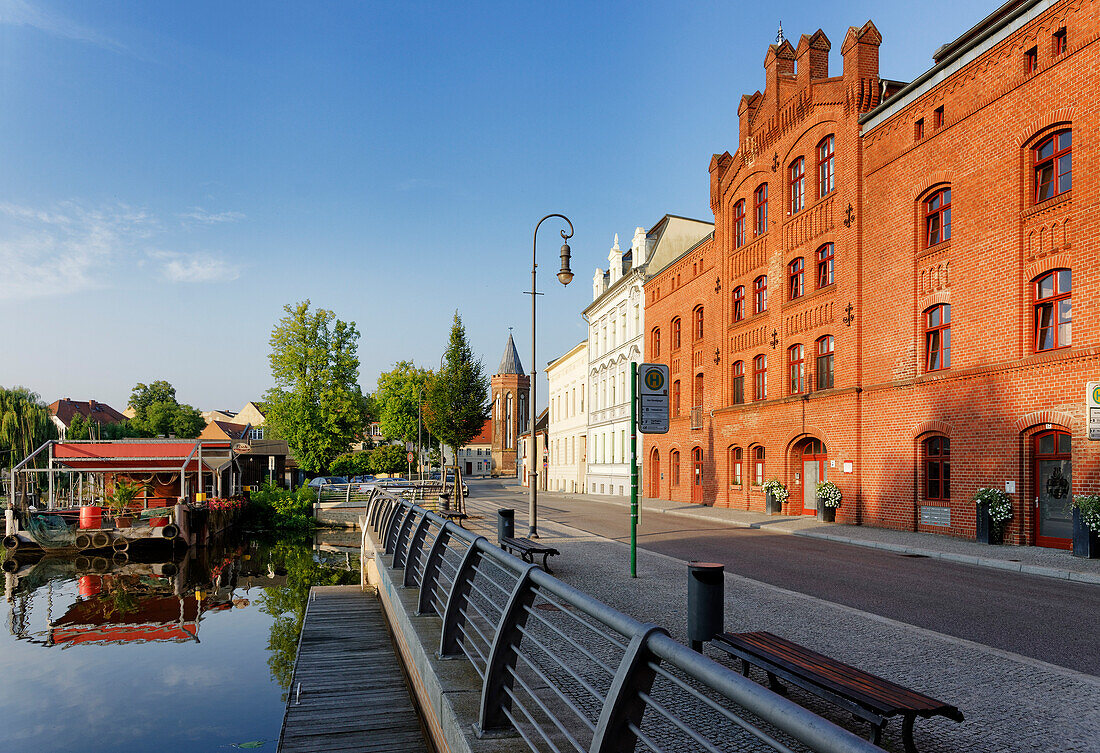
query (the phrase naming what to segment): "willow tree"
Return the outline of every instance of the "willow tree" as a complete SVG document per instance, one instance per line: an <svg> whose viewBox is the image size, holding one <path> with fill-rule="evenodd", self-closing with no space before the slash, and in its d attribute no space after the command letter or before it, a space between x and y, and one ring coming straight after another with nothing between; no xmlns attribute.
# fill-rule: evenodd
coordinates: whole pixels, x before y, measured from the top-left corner
<svg viewBox="0 0 1100 753"><path fill-rule="evenodd" d="M466 333L457 310L454 316L448 349L445 354L443 366L436 379L431 380L425 413L430 431L445 444L451 447L456 463L458 449L480 433L488 416L490 384L482 361L475 358L466 337Z"/></svg>
<svg viewBox="0 0 1100 753"><path fill-rule="evenodd" d="M11 468L18 464L46 441L57 438L56 428L51 418L48 406L42 402L39 395L24 387L0 388L0 466Z"/></svg>
<svg viewBox="0 0 1100 753"><path fill-rule="evenodd" d="M335 458L347 451L363 430L365 402L358 383L359 360L357 354L359 335L354 322L348 323L338 319L332 311L321 309L310 311L310 300L284 307L285 315L273 329L270 340L271 350L269 361L275 386L264 396L268 406L266 422L277 436L287 442L302 469L311 473L318 473L326 469Z"/></svg>

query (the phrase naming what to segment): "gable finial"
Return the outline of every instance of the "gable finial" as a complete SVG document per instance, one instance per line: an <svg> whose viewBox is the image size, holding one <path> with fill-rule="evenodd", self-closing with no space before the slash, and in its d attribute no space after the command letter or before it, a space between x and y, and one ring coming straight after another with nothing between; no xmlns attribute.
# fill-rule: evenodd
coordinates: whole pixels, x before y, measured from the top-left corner
<svg viewBox="0 0 1100 753"><path fill-rule="evenodd" d="M777 35L776 40L777 45L783 44L784 38L781 20L780 19L779 23Z"/></svg>

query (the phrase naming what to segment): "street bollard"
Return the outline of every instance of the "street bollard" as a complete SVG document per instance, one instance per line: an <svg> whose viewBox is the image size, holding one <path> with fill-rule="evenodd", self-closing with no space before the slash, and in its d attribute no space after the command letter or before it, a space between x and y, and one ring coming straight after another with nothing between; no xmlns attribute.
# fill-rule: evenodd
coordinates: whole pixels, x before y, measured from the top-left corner
<svg viewBox="0 0 1100 753"><path fill-rule="evenodd" d="M515 523L514 519L515 513L514 509L498 509L497 514L497 523L498 545L505 538L514 538L515 532Z"/></svg>
<svg viewBox="0 0 1100 753"><path fill-rule="evenodd" d="M710 641L716 634L723 632L724 596L724 568L723 564L689 561L688 599L688 636L692 650L702 653L703 642Z"/></svg>

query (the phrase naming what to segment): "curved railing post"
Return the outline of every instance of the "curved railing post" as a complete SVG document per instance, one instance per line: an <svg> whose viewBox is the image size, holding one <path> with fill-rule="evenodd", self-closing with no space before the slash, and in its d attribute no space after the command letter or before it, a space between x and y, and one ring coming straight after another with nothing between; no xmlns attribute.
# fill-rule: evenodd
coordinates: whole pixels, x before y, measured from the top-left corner
<svg viewBox="0 0 1100 753"><path fill-rule="evenodd" d="M589 749L589 753L633 753L638 738L630 729L630 725L640 728L646 705L640 694L650 692L656 674L649 662L660 662L647 648L650 637L655 634L668 635L667 631L655 625L646 625L634 635L626 649L610 687Z"/></svg>
<svg viewBox="0 0 1100 753"><path fill-rule="evenodd" d="M461 603L468 600L474 573L473 569L480 555L478 542L488 542L482 535L472 542L461 560L449 593L444 611L439 653L440 657L454 657L462 652L459 640L461 634L462 616L460 610Z"/></svg>
<svg viewBox="0 0 1100 753"><path fill-rule="evenodd" d="M378 533L380 542L385 551L387 537L389 532L389 528L393 518L401 508L397 501L387 497L386 502L386 506L380 515L376 529Z"/></svg>
<svg viewBox="0 0 1100 753"><path fill-rule="evenodd" d="M411 513L411 506L403 502L399 502L396 506L395 511L388 523L383 543L387 554L395 554L398 534L405 521Z"/></svg>
<svg viewBox="0 0 1100 753"><path fill-rule="evenodd" d="M405 549L403 561L404 566L403 585L407 587L416 585L415 579L416 556L422 547L430 521L427 512L424 512L412 534Z"/></svg>
<svg viewBox="0 0 1100 753"><path fill-rule="evenodd" d="M426 559L421 579L418 603L418 614L427 614L432 608L432 599L437 581L441 562L445 553L447 540L450 536L446 523L437 534L429 551Z"/></svg>
<svg viewBox="0 0 1100 753"><path fill-rule="evenodd" d="M417 516L417 509L414 505L410 504L408 511L398 531L394 546L394 556L392 568L405 567L410 534L413 528L413 523Z"/></svg>
<svg viewBox="0 0 1100 753"><path fill-rule="evenodd" d="M503 608L486 664L478 727L478 734L510 727L511 723L504 712L512 704L507 692L512 688L514 681L514 672L518 658L518 647L522 637L521 630L526 624L529 608L533 605L536 593L531 581L531 573L539 567L532 564L522 570L506 604Z"/></svg>

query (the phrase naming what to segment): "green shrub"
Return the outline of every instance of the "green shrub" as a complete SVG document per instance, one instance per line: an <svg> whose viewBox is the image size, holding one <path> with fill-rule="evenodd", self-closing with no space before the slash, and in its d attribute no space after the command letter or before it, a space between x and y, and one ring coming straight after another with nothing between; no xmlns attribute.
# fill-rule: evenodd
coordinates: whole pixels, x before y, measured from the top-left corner
<svg viewBox="0 0 1100 753"><path fill-rule="evenodd" d="M313 506L317 498L313 489L304 486L292 491L284 489L269 481L262 486L260 490L252 492L250 510L254 516L254 522L260 525L281 529L308 529L314 527Z"/></svg>

